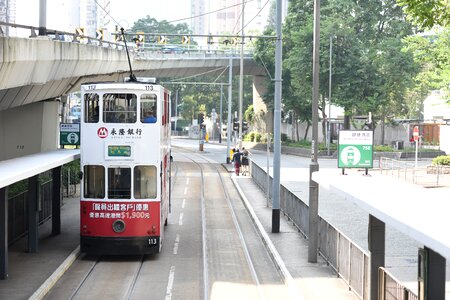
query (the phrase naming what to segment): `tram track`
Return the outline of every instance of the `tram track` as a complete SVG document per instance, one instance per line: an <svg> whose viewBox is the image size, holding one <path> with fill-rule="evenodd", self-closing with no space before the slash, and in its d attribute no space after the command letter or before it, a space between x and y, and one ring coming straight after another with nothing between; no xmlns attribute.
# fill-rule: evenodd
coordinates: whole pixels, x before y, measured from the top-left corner
<svg viewBox="0 0 450 300"><path fill-rule="evenodd" d="M92 295L93 282L97 281L102 277L108 274L105 270L105 265L108 265L112 262L117 261L117 257L98 256L91 265L77 286L68 299L72 300L79 299L87 299L86 295ZM121 294L119 289L118 294L122 296L119 298L128 300L133 298L134 289L144 263L146 255L142 255L140 256L127 256L126 266L121 270L126 269L128 276L124 277L116 277L116 284L110 276L108 280L111 286L118 286L118 281L128 283L123 285ZM88 259L90 258L83 257L80 259ZM119 257L119 261L123 260Z"/></svg>
<svg viewBox="0 0 450 300"><path fill-rule="evenodd" d="M223 176L217 165L214 168L220 181L220 183L224 196L225 201L230 213L231 218L242 248L253 283L256 287L258 295L258 299L266 299L262 291L260 281L257 273L249 250L240 224L230 197L228 189L225 184ZM184 156L195 164L200 169L202 180L202 191L201 195L202 209L202 216L203 224L205 224L206 217L206 213L204 214L206 210L205 205L204 188L205 184L202 165L196 160L184 154L181 154ZM203 245L204 253L204 267L205 277L208 281L207 273L208 275L208 267L205 263L208 257L207 250L207 228L204 227L203 237L204 247ZM198 158L210 164L216 164L215 162L205 157L199 155L192 152ZM204 299L209 299L209 294L205 293ZM205 282L205 287L209 287L208 282Z"/></svg>

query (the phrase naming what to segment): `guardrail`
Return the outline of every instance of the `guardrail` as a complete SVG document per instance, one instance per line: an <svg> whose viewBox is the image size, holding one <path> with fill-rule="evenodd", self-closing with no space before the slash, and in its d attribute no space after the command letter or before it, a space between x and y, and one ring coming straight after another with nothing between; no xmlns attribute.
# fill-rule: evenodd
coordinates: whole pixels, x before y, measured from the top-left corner
<svg viewBox="0 0 450 300"><path fill-rule="evenodd" d="M71 32L67 32L58 30L50 29L46 29L46 35L54 40L69 42L89 44L94 44L100 46L105 46L120 49L124 47L124 43L111 42L100 39ZM39 28L37 27L4 22L0 21L0 36L8 36L12 36L9 34L7 35L5 29L6 27L11 28L19 29L22 33L26 35L30 38L37 38L38 36ZM29 35L25 33L29 31Z"/></svg>
<svg viewBox="0 0 450 300"><path fill-rule="evenodd" d="M355 293L359 298L365 300L370 298L369 283L370 285L369 272L369 254L356 244L350 240L347 236L323 218L319 216L319 238L318 243L319 253L325 260L347 284ZM280 189L280 204L283 214L288 217L302 234L307 238L309 230L309 208L307 204L281 184ZM381 290L379 294L383 296L382 300L416 300L417 296L405 287L384 269L380 269L379 273L381 277L379 289ZM269 175L269 183L267 186L267 174L263 168L251 161L251 175L253 179L266 194L269 187L269 196L272 197L272 183L273 179Z"/></svg>
<svg viewBox="0 0 450 300"><path fill-rule="evenodd" d="M370 298L369 287L369 254L363 250L346 236L323 218L319 216L319 253L336 272L348 285L355 293L359 298L365 300ZM309 232L309 206L281 184L280 189L280 204L282 213L289 218L303 235L307 237ZM262 168L251 160L251 176L261 189L266 193L267 181L267 174ZM271 190L273 178L269 176L269 193L271 198Z"/></svg>
<svg viewBox="0 0 450 300"><path fill-rule="evenodd" d="M138 47L135 42L127 40L127 45L130 52L133 53L136 59L142 59L165 58L170 57L175 58L180 57L184 58L189 57L195 58L220 57L238 57L240 54L240 50L233 46L226 46L222 45L218 48L209 46L202 47L198 46L170 45L176 48L164 50L167 45L152 44L151 47L145 44ZM114 42L79 34L75 32L69 32L51 29L46 29L46 36L56 41L60 41L85 44L96 45L102 47L106 47L120 50L124 50L124 42ZM13 28L19 31L19 36L26 36L30 38L38 38L39 27L4 22L0 21L0 36L11 36L11 30L5 30ZM253 48L245 49L244 58L253 58Z"/></svg>
<svg viewBox="0 0 450 300"><path fill-rule="evenodd" d="M450 171L447 166L442 166L438 165L434 166L416 166L414 161L404 161L392 159L393 158L380 157L379 162L379 167L381 174L388 175L409 182L428 187L438 187L448 185L450 185Z"/></svg>

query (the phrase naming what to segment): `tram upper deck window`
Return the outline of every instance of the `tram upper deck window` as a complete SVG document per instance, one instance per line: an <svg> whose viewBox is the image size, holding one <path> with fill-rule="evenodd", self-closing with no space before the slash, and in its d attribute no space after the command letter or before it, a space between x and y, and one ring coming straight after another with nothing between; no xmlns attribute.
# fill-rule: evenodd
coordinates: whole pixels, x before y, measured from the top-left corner
<svg viewBox="0 0 450 300"><path fill-rule="evenodd" d="M155 166L136 166L134 169L134 198L139 199L156 198L157 194L157 170Z"/></svg>
<svg viewBox="0 0 450 300"><path fill-rule="evenodd" d="M105 168L100 165L85 165L84 168L84 183L83 181L84 197L86 198L90 198L103 199L105 196Z"/></svg>
<svg viewBox="0 0 450 300"><path fill-rule="evenodd" d="M137 114L137 97L135 94L113 93L108 93L103 95L103 121L106 123L135 123Z"/></svg>
<svg viewBox="0 0 450 300"><path fill-rule="evenodd" d="M97 123L99 120L99 95L95 93L87 93L85 94L84 95L84 104L85 108L84 113L84 121L87 123Z"/></svg>
<svg viewBox="0 0 450 300"><path fill-rule="evenodd" d="M130 199L131 195L131 168L125 167L109 167L108 170L108 199Z"/></svg>
<svg viewBox="0 0 450 300"><path fill-rule="evenodd" d="M142 94L140 98L140 110L141 108L140 114L141 122L146 123L156 123L157 119L157 98L156 94Z"/></svg>

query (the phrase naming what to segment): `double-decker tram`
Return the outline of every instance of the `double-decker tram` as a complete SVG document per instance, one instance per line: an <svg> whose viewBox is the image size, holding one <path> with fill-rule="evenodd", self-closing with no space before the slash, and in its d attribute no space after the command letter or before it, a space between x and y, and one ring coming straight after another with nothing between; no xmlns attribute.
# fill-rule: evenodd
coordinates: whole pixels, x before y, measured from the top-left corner
<svg viewBox="0 0 450 300"><path fill-rule="evenodd" d="M109 255L158 253L161 249L163 239L164 227L167 223L170 197L170 96L168 91L162 86L149 82L130 81L121 83L91 83L82 85L81 152L81 161L82 181L80 211L80 243L81 251L90 254L105 254Z"/></svg>

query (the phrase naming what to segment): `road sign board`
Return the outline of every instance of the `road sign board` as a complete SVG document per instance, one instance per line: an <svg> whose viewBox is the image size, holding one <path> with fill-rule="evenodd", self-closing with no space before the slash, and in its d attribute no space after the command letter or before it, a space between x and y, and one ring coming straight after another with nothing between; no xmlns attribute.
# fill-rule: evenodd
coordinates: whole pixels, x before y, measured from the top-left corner
<svg viewBox="0 0 450 300"><path fill-rule="evenodd" d="M413 133L413 137L414 141L418 141L419 137L419 130L418 126L414 126Z"/></svg>
<svg viewBox="0 0 450 300"><path fill-rule="evenodd" d="M167 42L167 37L163 35L159 35L161 36L158 36L158 43L161 44L166 44Z"/></svg>
<svg viewBox="0 0 450 300"><path fill-rule="evenodd" d="M60 126L60 145L80 145L80 124L78 123L61 123Z"/></svg>
<svg viewBox="0 0 450 300"><path fill-rule="evenodd" d="M340 130L339 132L338 161L338 168L373 168L373 131L369 130L360 131L352 130Z"/></svg>
<svg viewBox="0 0 450 300"><path fill-rule="evenodd" d="M190 37L188 36L182 36L181 41L182 44L190 44Z"/></svg>

